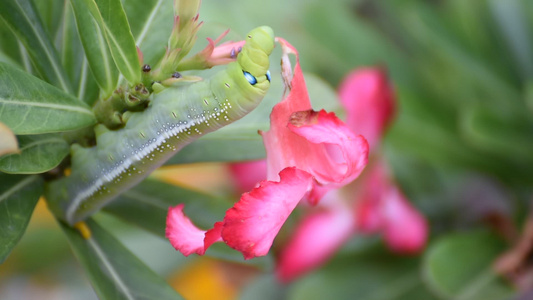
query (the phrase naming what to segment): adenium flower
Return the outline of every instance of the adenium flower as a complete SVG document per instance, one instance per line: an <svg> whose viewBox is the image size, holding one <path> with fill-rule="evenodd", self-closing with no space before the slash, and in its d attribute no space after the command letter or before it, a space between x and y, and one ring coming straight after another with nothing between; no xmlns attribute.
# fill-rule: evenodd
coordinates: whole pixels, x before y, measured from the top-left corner
<svg viewBox="0 0 533 300"><path fill-rule="evenodd" d="M271 116L271 127L269 131L262 134L267 152L267 179L261 182L249 192L243 194L238 202L227 211L223 220L214 224L213 228L206 231L196 228L183 213L183 204L168 209L166 236L174 247L185 255L196 253L202 256L211 244L218 241L223 241L231 247L241 252L246 259L267 254L278 232L296 206L304 199L309 203L316 205L327 191L340 187L350 182L359 175L367 163L368 157L368 145L365 139L349 130L347 126L332 113L312 111L304 79L299 64L297 51L283 39L277 38L285 54L292 53L297 57L293 78L289 79L291 90L287 97L273 108ZM286 62L285 57L284 76L288 78Z"/></svg>
<svg viewBox="0 0 533 300"><path fill-rule="evenodd" d="M347 124L353 131L367 135L373 148L372 161L357 184L358 192L350 198L337 191L327 195L335 205L324 205L324 200L296 226L293 236L280 252L277 267L277 275L284 282L290 281L323 264L355 233L366 234L381 233L390 249L398 253L415 253L423 249L427 238L427 225L425 220L409 203L389 174L387 164L378 151L382 137L394 113L394 94L383 71L379 69L366 68L357 70L349 74L340 86L339 95L347 113ZM328 231L329 235L322 235Z"/></svg>

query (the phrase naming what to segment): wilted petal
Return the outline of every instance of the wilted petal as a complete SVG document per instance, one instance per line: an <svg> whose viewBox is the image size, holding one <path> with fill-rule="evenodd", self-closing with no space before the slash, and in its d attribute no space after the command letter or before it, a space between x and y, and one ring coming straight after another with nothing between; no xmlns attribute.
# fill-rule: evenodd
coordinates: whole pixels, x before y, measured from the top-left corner
<svg viewBox="0 0 533 300"><path fill-rule="evenodd" d="M174 207L170 207L168 213L166 223L166 236L169 240L172 246L186 256L195 253L201 255L205 254L204 239L206 233L207 232L197 228L183 212L184 204L180 204Z"/></svg>
<svg viewBox="0 0 533 300"><path fill-rule="evenodd" d="M249 191L253 188L260 182L266 179L267 174L266 161L264 160L259 160L257 161L252 161L233 163L229 164L229 169L235 181L240 193L244 192Z"/></svg>
<svg viewBox="0 0 533 300"><path fill-rule="evenodd" d="M381 139L384 131L394 115L395 107L395 95L384 71L379 68L362 68L354 71L347 75L339 87L339 94L343 105L347 111L347 123L350 129L366 138L372 150L379 145Z"/></svg>
<svg viewBox="0 0 533 300"><path fill-rule="evenodd" d="M297 204L310 189L313 181L312 176L306 172L293 168L287 168L280 172L280 178L279 182L267 181L261 182L259 186L248 193L243 194L239 202L235 204L233 208L229 209L226 214L222 231L222 236L225 242L231 247L243 253L244 259L249 259L267 254L272 244L274 239L284 223Z"/></svg>
<svg viewBox="0 0 533 300"><path fill-rule="evenodd" d="M346 241L353 234L354 224L354 219L349 210L344 207L329 207L317 211L306 216L298 226L292 237L282 251L280 255L277 267L277 274L281 281L288 282L320 266L328 260Z"/></svg>
<svg viewBox="0 0 533 300"><path fill-rule="evenodd" d="M13 133L10 128L7 127L7 126L0 122L0 156L8 154L19 153L20 153L20 151L18 147L18 142L16 137Z"/></svg>
<svg viewBox="0 0 533 300"><path fill-rule="evenodd" d="M384 237L385 241L392 250L401 253L416 253L422 250L426 243L428 231L426 220L419 212L415 210L405 198L398 188L394 187L385 195L386 198L382 205L382 209L384 222Z"/></svg>

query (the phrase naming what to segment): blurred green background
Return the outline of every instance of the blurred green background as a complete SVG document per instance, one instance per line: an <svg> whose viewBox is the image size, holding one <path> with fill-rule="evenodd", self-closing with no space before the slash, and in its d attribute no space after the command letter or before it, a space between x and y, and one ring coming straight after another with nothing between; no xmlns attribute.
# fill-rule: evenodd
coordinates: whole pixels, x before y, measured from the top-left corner
<svg viewBox="0 0 533 300"><path fill-rule="evenodd" d="M408 197L427 217L431 226L431 238L426 251L421 256L403 257L392 254L375 238L355 237L328 265L284 288L276 283L269 271L261 273L245 267L209 259L185 258L171 248L165 240L124 224L102 213L97 217L130 249L158 273L165 275L178 290L191 299L208 299L214 295L190 292L196 288L219 290L215 297L253 299L509 299L520 294L511 284L495 275L490 269L494 259L511 245L501 236L501 219L520 229L528 212L533 190L533 0L434 0L362 1L204 0L199 15L208 28L231 28L233 36L241 36L258 25L270 25L278 35L292 43L299 51L303 71L321 78L334 89L350 70L364 66L386 67L397 92L399 108L396 119L386 137L385 152L397 179ZM66 239L41 203L23 240L0 268L0 299L57 299L97 299L70 252ZM200 172L224 167L202 165L186 169L179 180ZM202 185L212 193L227 193L227 181L222 183ZM252 280L227 281L228 274Z"/></svg>

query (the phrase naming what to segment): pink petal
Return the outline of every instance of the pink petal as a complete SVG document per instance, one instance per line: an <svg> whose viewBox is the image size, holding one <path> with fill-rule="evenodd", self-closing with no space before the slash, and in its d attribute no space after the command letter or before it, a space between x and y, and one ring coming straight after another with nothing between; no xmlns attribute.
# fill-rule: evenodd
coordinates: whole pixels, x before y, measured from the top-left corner
<svg viewBox="0 0 533 300"><path fill-rule="evenodd" d="M334 113L328 113L323 110L317 113L312 111L295 114L291 116L290 124L288 126L291 131L305 138L311 143L318 145L323 145L324 152L319 153L325 155L324 159L330 159L329 164L319 163L313 164L314 172L311 172L319 182L333 182L343 185L357 178L368 162L368 145L365 139L360 135L355 135L341 120L336 117Z"/></svg>
<svg viewBox="0 0 533 300"><path fill-rule="evenodd" d="M333 113L317 112L312 111L307 90L301 69L297 58L294 75L290 84L291 90L288 96L274 107L270 117L271 127L269 131L262 134L267 154L268 180L276 180L280 171L287 167L296 167L313 175L319 185L323 186L322 191L312 194L317 195L323 194L328 189L342 186L357 177L367 163L368 155L368 144L362 136L354 135L343 122L338 119ZM288 50L295 51L292 47Z"/></svg>
<svg viewBox="0 0 533 300"><path fill-rule="evenodd" d="M266 172L267 166L265 160L259 160L257 161L242 162L236 163L231 163L229 166L230 173L232 174L237 186L240 193L244 192L249 191L257 185L261 181L266 180Z"/></svg>
<svg viewBox="0 0 533 300"><path fill-rule="evenodd" d="M347 123L350 129L364 136L368 141L371 148L378 147L384 131L394 115L395 107L395 95L384 71L379 68L362 68L354 71L347 75L339 87L339 93L342 103L347 111Z"/></svg>
<svg viewBox="0 0 533 300"><path fill-rule="evenodd" d="M272 244L275 237L290 214L304 195L308 192L312 185L312 176L306 172L293 168L286 168L280 172L280 182L267 181L261 182L259 186L248 193L243 194L239 202L234 205L234 207L228 210L224 219L224 227L222 230L222 236L225 242L231 247L243 253L244 259L249 259L267 254Z"/></svg>
<svg viewBox="0 0 533 300"><path fill-rule="evenodd" d="M426 221L422 215L412 207L395 183L390 179L385 161L378 161L373 165L362 184L363 190L359 197L355 206L357 218L357 230L366 233L371 233L382 232L384 236L385 241L393 251L403 253L414 253L423 249L427 240L428 228Z"/></svg>
<svg viewBox="0 0 533 300"><path fill-rule="evenodd" d="M205 233L204 243L204 247L205 251L214 243L223 241L221 235L223 227L223 222L217 222L214 224L214 228L213 228L209 230Z"/></svg>
<svg viewBox="0 0 533 300"><path fill-rule="evenodd" d="M286 282L293 280L320 266L328 260L346 241L353 234L354 223L354 219L350 211L343 207L337 207L317 211L314 213L306 216L304 220L299 224L293 236L285 246L280 254L279 260L277 266L277 275L281 281Z"/></svg>
<svg viewBox="0 0 533 300"><path fill-rule="evenodd" d="M421 251L424 247L426 243L428 232L427 224L425 218L409 204L404 195L395 187L388 192L382 208L384 221L384 237L386 242L393 251L400 253L416 253Z"/></svg>
<svg viewBox="0 0 533 300"><path fill-rule="evenodd" d="M204 243L205 231L198 229L183 212L184 204L180 204L174 207L170 207L168 213L166 223L166 236L169 240L172 246L186 256L195 253L202 256L205 252Z"/></svg>

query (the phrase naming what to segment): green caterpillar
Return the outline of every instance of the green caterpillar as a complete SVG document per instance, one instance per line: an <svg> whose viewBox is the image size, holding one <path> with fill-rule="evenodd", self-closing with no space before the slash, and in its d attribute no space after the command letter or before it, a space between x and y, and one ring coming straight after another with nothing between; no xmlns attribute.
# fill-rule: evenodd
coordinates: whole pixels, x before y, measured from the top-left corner
<svg viewBox="0 0 533 300"><path fill-rule="evenodd" d="M142 112L133 112L122 129L97 134L97 146L90 148L84 148L73 144L71 175L51 182L46 187L45 195L52 210L63 219L71 224L81 221L124 191L137 184L182 148L202 135L211 132L240 118L255 108L264 97L270 85L269 56L274 47L274 36L271 28L264 26L253 30L247 35L246 42L236 60L208 80L200 81L184 86L166 89L154 95L149 107Z"/></svg>

